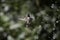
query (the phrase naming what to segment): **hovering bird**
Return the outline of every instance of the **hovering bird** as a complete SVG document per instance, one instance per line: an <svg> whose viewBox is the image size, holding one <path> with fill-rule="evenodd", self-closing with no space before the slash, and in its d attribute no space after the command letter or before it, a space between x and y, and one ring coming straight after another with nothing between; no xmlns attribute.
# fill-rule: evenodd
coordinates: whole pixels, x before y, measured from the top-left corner
<svg viewBox="0 0 60 40"><path fill-rule="evenodd" d="M28 15L24 18L20 18L18 19L26 22L26 27L29 27L31 23L33 18L29 15L31 14L26 14Z"/></svg>

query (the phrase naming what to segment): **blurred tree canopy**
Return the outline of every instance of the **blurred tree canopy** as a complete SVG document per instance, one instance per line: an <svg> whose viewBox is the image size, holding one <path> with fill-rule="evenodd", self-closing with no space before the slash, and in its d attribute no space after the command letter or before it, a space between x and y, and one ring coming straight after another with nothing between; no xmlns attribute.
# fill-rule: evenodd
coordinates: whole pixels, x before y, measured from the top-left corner
<svg viewBox="0 0 60 40"><path fill-rule="evenodd" d="M13 38L16 40L60 40L60 0L0 0L0 32L6 31L9 35L8 38L8 40L13 40L12 37ZM25 18L27 14L30 14L33 19L32 23L31 21L31 26L27 28L25 23L27 23L25 21L21 20L18 19L21 18ZM11 35L12 39L11 37L11 39L9 39Z"/></svg>

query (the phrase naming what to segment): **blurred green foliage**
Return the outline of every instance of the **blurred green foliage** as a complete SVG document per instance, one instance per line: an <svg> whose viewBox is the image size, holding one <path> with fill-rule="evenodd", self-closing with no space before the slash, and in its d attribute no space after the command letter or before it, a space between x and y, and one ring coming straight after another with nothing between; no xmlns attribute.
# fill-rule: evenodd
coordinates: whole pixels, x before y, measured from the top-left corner
<svg viewBox="0 0 60 40"><path fill-rule="evenodd" d="M60 37L60 30L58 29L59 28L60 24L58 24L59 26L56 26L56 21L59 21L60 20L60 4L59 3L60 1L59 0L52 0L49 2L49 1L45 0L45 3L44 0L43 1L37 0L39 2L39 7L38 4L36 3L36 0L2 0L0 1L0 27L2 27L6 32L9 33L9 35L11 35L12 37L15 38L16 40L47 40L47 39L45 39L43 36L44 34L42 33L42 36L39 36L42 30L45 29L48 33L51 33L53 30L54 27L56 29L57 28L57 31L56 34L57 34L57 37L56 40L60 40L59 36ZM18 18L23 18L26 17L27 14L32 14L35 19L34 21L32 21L31 26L27 28L25 24L27 22L19 20ZM55 6L53 8L51 8L51 5L54 4ZM59 18L57 19L57 18ZM53 36L52 37L53 38ZM43 2L44 2L44 3ZM56 3L55 2L56 2ZM60 23L60 22L59 23ZM11 28L10 27L11 27ZM43 37L43 38L42 37Z"/></svg>

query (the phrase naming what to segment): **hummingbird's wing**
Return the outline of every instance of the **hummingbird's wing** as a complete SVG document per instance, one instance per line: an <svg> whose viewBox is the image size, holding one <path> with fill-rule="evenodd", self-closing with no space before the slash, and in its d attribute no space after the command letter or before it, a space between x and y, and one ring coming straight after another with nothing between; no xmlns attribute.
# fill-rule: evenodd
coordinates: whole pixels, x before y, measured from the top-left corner
<svg viewBox="0 0 60 40"><path fill-rule="evenodd" d="M18 18L18 20L25 21L26 21L26 18Z"/></svg>

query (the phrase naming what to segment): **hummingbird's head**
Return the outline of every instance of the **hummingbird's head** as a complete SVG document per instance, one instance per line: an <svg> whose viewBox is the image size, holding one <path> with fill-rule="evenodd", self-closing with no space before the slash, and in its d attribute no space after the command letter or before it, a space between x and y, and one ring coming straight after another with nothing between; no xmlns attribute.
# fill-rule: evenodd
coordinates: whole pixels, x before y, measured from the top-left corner
<svg viewBox="0 0 60 40"><path fill-rule="evenodd" d="M30 17L30 14L26 15L29 17Z"/></svg>

